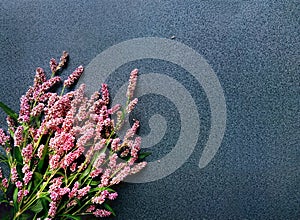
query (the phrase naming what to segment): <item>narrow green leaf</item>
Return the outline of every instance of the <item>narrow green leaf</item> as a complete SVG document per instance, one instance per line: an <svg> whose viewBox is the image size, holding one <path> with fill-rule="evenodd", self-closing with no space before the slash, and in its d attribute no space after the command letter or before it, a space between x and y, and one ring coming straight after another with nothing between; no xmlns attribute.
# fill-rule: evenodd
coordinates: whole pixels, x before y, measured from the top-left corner
<svg viewBox="0 0 300 220"><path fill-rule="evenodd" d="M39 200L37 200L37 201L34 205L30 207L30 210L36 213L38 213L42 211L43 210L43 206L41 201Z"/></svg>
<svg viewBox="0 0 300 220"><path fill-rule="evenodd" d="M15 155L14 155L16 159L19 164L23 164L23 161L20 149L19 147L15 147L13 148L14 150Z"/></svg>
<svg viewBox="0 0 300 220"><path fill-rule="evenodd" d="M147 157L153 153L150 152L142 152L144 153L140 153L138 159L142 160L143 159Z"/></svg>
<svg viewBox="0 0 300 220"><path fill-rule="evenodd" d="M18 189L19 188L15 188L13 195L13 201L15 205L17 203Z"/></svg>
<svg viewBox="0 0 300 220"><path fill-rule="evenodd" d="M106 209L111 212L113 216L117 216L116 215L114 211L111 206L106 203L103 204Z"/></svg>
<svg viewBox="0 0 300 220"><path fill-rule="evenodd" d="M1 107L3 111L8 115L15 120L19 119L18 118L18 114L15 112L2 102L0 102L0 109Z"/></svg>

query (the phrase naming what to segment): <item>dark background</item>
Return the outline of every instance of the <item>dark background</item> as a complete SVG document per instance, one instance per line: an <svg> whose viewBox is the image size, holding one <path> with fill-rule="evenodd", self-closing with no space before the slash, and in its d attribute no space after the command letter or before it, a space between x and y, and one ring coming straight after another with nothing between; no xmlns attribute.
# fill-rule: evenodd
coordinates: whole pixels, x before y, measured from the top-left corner
<svg viewBox="0 0 300 220"><path fill-rule="evenodd" d="M209 165L203 169L198 168L199 157L209 133L210 117L208 102L200 85L196 83L188 72L175 65L157 60L142 60L127 64L115 71L108 80L113 95L119 82L126 80L130 69L139 67L142 73L155 72L168 74L180 81L192 94L201 116L201 130L198 142L194 152L186 163L174 173L163 179L154 182L141 184L124 183L120 185L119 198L113 203L119 219L300 219L300 125L299 104L300 60L300 4L298 0L275 1L260 0L246 1L128 1L90 1L70 0L66 1L10 0L0 0L0 99L17 111L20 97L32 83L36 67L40 66L48 70L48 62L51 57L59 58L62 51L67 49L71 58L66 72L70 72L80 64L86 66L96 56L109 47L126 40L139 37L156 37L169 38L174 35L178 41L194 49L206 59L217 75L224 91L227 108L227 127L221 147ZM180 131L180 122L176 111L169 102L162 97L151 95L140 98L141 102L133 114L144 122L141 131L141 135L148 133L147 118L151 114L163 112L166 120L170 121L167 133L159 145L149 149L154 153L148 160L155 161L172 149ZM0 112L1 126L5 127L5 115Z"/></svg>

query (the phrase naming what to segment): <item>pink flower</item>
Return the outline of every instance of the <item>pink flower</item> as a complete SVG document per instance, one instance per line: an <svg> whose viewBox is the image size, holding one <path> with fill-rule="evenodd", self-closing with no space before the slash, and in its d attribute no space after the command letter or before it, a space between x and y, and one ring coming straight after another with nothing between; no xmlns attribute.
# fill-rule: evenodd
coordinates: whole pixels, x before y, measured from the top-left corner
<svg viewBox="0 0 300 220"><path fill-rule="evenodd" d="M67 208L68 208L77 204L77 201L75 200L73 200L67 204Z"/></svg>
<svg viewBox="0 0 300 220"><path fill-rule="evenodd" d="M102 100L103 100L105 104L109 104L109 93L107 84L102 84L101 93L102 91Z"/></svg>
<svg viewBox="0 0 300 220"><path fill-rule="evenodd" d="M70 165L70 170L73 172L75 172L77 165L77 163L72 163L71 167Z"/></svg>
<svg viewBox="0 0 300 220"><path fill-rule="evenodd" d="M3 178L5 179L2 179L2 183L3 187L8 188L8 182L7 178Z"/></svg>
<svg viewBox="0 0 300 220"><path fill-rule="evenodd" d="M89 186L87 186L83 188L79 190L78 190L77 194L77 198L80 199L86 195L89 191L91 187Z"/></svg>
<svg viewBox="0 0 300 220"><path fill-rule="evenodd" d="M138 152L140 151L141 139L140 137L136 137L134 144L132 146L131 151L130 153L133 158L136 159L138 158Z"/></svg>
<svg viewBox="0 0 300 220"><path fill-rule="evenodd" d="M116 138L115 140L114 138L111 144L111 149L114 151L118 151L120 146L120 138Z"/></svg>
<svg viewBox="0 0 300 220"><path fill-rule="evenodd" d="M59 188L59 195L62 196L70 192L70 189L66 187L62 188Z"/></svg>
<svg viewBox="0 0 300 220"><path fill-rule="evenodd" d="M102 173L102 169L100 168L101 169L96 169L91 172L90 175L93 179L94 178L98 176L100 176L98 175Z"/></svg>
<svg viewBox="0 0 300 220"><path fill-rule="evenodd" d="M32 144L28 144L25 148L22 149L22 154L24 162L27 163L32 159L33 153L33 148Z"/></svg>
<svg viewBox="0 0 300 220"><path fill-rule="evenodd" d="M57 63L55 59L53 58L51 58L49 63L51 71L53 72L51 73L55 73L57 68Z"/></svg>
<svg viewBox="0 0 300 220"><path fill-rule="evenodd" d="M113 192L115 193L110 193L108 196L109 199L111 200L115 200L117 198L118 194L117 192Z"/></svg>
<svg viewBox="0 0 300 220"><path fill-rule="evenodd" d="M15 184L18 189L21 189L23 185L24 184L20 181L17 181Z"/></svg>
<svg viewBox="0 0 300 220"><path fill-rule="evenodd" d="M133 137L137 130L139 126L139 122L140 121L136 120L133 125L126 133L126 134L124 138L124 140L126 140Z"/></svg>
<svg viewBox="0 0 300 220"><path fill-rule="evenodd" d="M110 156L109 160L109 164L108 164L111 169L114 169L116 165L118 157L118 156L115 152L114 154Z"/></svg>
<svg viewBox="0 0 300 220"><path fill-rule="evenodd" d="M145 162L141 162L137 164L133 167L132 167L130 171L130 175L135 174L141 171L147 164L147 162L143 161Z"/></svg>
<svg viewBox="0 0 300 220"><path fill-rule="evenodd" d="M101 183L99 187L104 187L108 185L109 183L110 175L111 173L111 169L109 169L107 168L104 172L102 176L101 177Z"/></svg>
<svg viewBox="0 0 300 220"><path fill-rule="evenodd" d="M57 83L61 81L61 78L57 76L54 77L48 80L41 85L40 94L43 94L44 93Z"/></svg>
<svg viewBox="0 0 300 220"><path fill-rule="evenodd" d="M23 138L23 126L18 126L14 135L14 146L20 146L22 144Z"/></svg>
<svg viewBox="0 0 300 220"><path fill-rule="evenodd" d="M5 145L5 142L9 140L10 139L8 135L7 137L6 135L2 129L0 129L0 145Z"/></svg>
<svg viewBox="0 0 300 220"><path fill-rule="evenodd" d="M89 207L86 211L86 212L90 212L94 211L96 207L93 205L89 206Z"/></svg>
<svg viewBox="0 0 300 220"><path fill-rule="evenodd" d="M58 155L54 155L50 156L49 164L50 166L50 170L53 170L59 167L60 163L59 164L60 158L60 156Z"/></svg>
<svg viewBox="0 0 300 220"><path fill-rule="evenodd" d="M43 151L45 146L43 144L39 146L37 155L39 158L40 159L41 159L43 155Z"/></svg>
<svg viewBox="0 0 300 220"><path fill-rule="evenodd" d="M74 84L75 81L79 79L79 78L83 72L83 66L79 66L68 78L64 83L64 86L69 87L73 84Z"/></svg>
<svg viewBox="0 0 300 220"><path fill-rule="evenodd" d="M130 100L133 96L133 94L136 86L138 71L138 69L134 69L131 73L130 75L129 84L127 90L127 96Z"/></svg>
<svg viewBox="0 0 300 220"><path fill-rule="evenodd" d="M103 209L98 209L92 213L97 217L107 217L111 215L111 212L108 211Z"/></svg>
<svg viewBox="0 0 300 220"><path fill-rule="evenodd" d="M73 187L71 191L71 193L70 191L68 197L71 198L75 197L77 194L77 193L79 186L79 182L75 182Z"/></svg>
<svg viewBox="0 0 300 220"><path fill-rule="evenodd" d="M100 204L104 203L106 198L109 194L110 193L106 190L105 190L101 192L100 196L92 197L91 202L96 204Z"/></svg>
<svg viewBox="0 0 300 220"><path fill-rule="evenodd" d="M24 173L28 172L30 168L28 164L25 164L22 169L22 173Z"/></svg>
<svg viewBox="0 0 300 220"><path fill-rule="evenodd" d="M30 114L30 115L34 117L39 116L42 112L44 108L45 107L43 103L39 103L38 105L33 108Z"/></svg>
<svg viewBox="0 0 300 220"><path fill-rule="evenodd" d="M23 95L20 100L21 102L19 116L18 120L21 122L29 122L30 116L30 107L28 98L24 95Z"/></svg>
<svg viewBox="0 0 300 220"><path fill-rule="evenodd" d="M127 107L126 110L127 113L133 112L131 111L134 109L138 102L138 99L136 98L131 101L130 102Z"/></svg>
<svg viewBox="0 0 300 220"><path fill-rule="evenodd" d="M23 181L24 181L24 185L27 185L31 179L33 174L33 172L31 171L27 171L24 176Z"/></svg>
<svg viewBox="0 0 300 220"><path fill-rule="evenodd" d="M48 213L48 214L50 217L54 217L56 215L57 207L57 203L53 201L51 203L50 201L49 208L50 206Z"/></svg>
<svg viewBox="0 0 300 220"><path fill-rule="evenodd" d="M121 105L120 104L116 104L116 105L112 107L112 108L108 110L108 114L113 115L111 114L115 114L118 110L119 112L119 110L121 107Z"/></svg>
<svg viewBox="0 0 300 220"><path fill-rule="evenodd" d="M11 179L12 183L15 183L17 181L18 177L18 175L16 167L12 167L11 170Z"/></svg>
<svg viewBox="0 0 300 220"><path fill-rule="evenodd" d="M110 184L113 185L119 184L119 183L125 179L125 177L127 177L130 173L130 168L131 167L127 166L125 167L111 180Z"/></svg>
<svg viewBox="0 0 300 220"><path fill-rule="evenodd" d="M13 131L15 131L15 127L14 129L15 124L14 120L9 116L7 116L6 121L9 129Z"/></svg>
<svg viewBox="0 0 300 220"><path fill-rule="evenodd" d="M18 203L20 203L23 198L23 190L19 190L21 191L18 191L17 198Z"/></svg>
<svg viewBox="0 0 300 220"><path fill-rule="evenodd" d="M46 81L46 76L43 69L39 67L36 70L36 74L34 80L34 87L36 88L40 85Z"/></svg>

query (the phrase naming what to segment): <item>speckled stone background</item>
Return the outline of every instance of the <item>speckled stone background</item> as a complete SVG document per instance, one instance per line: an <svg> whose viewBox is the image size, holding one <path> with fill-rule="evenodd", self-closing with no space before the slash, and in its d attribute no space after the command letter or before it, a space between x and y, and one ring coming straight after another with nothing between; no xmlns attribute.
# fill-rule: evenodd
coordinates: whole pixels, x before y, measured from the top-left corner
<svg viewBox="0 0 300 220"><path fill-rule="evenodd" d="M120 197L115 202L115 209L118 215L117 219L131 220L146 219L171 219L300 219L300 119L299 108L300 92L299 88L300 76L300 4L298 0L274 1L263 0L243 1L232 0L220 1L170 1L118 0L86 1L75 0L57 1L28 0L24 1L10 0L0 0L0 99L17 111L20 97L31 84L37 65L47 69L50 57L59 58L62 50L67 50L71 56L69 65L66 72L70 72L80 64L88 65L94 57L106 49L120 42L139 37L154 37L169 38L174 35L178 41L192 48L204 57L216 73L224 91L227 109L227 126L221 147L211 162L203 169L198 168L199 158L209 133L210 123L210 111L206 96L201 87L188 72L176 65L159 60L149 59L140 60L124 65L110 75L107 81L110 85L113 96L121 84L127 80L129 71L137 66L142 74L152 72L163 73L176 79L190 92L198 108L201 124L199 139L193 153L182 167L167 177L150 183L137 184L125 183L120 186ZM180 121L178 112L169 100L160 96L151 94L142 97L137 108L131 117L138 117L142 123L141 136L149 133L147 121L150 116L159 113L168 121L168 128L164 137L159 144L148 149L154 153L147 160L154 161L171 151L180 130ZM5 127L5 115L0 112L0 126Z"/></svg>

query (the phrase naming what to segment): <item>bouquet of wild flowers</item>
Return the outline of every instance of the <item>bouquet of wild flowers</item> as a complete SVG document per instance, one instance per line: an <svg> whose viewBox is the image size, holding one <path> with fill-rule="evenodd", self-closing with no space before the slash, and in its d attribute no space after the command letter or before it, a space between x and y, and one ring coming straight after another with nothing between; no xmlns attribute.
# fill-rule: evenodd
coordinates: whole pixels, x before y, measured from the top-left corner
<svg viewBox="0 0 300 220"><path fill-rule="evenodd" d="M149 154L140 152L141 139L134 136L139 126L139 121L135 120L133 125L127 132L123 139L118 138L117 132L122 126L127 114L131 112L138 100L133 98L133 94L136 84L138 71L134 69L131 73L127 93L128 100L124 109L119 104L109 108L109 94L107 84L102 84L101 93L96 92L89 98L84 95L85 85L81 85L78 89L64 94L65 88L73 85L83 72L83 67L79 66L63 83L63 88L60 95L54 92L54 86L62 80L57 74L66 65L68 55L65 51L57 64L54 58L50 60L50 66L52 73L51 79L47 79L45 73L42 68L37 68L33 86L21 98L20 112L17 114L0 102L0 106L7 113L8 133L0 129L0 144L6 152L0 153L1 167L5 164L10 170L10 174L5 176L5 169L0 168L1 205L6 211L6 218L11 219L80 219L80 216L91 215L98 217L104 217L115 214L109 203L119 195L112 187L118 184L127 176L138 172L147 164L141 160ZM112 115L117 115L115 122Z"/></svg>

